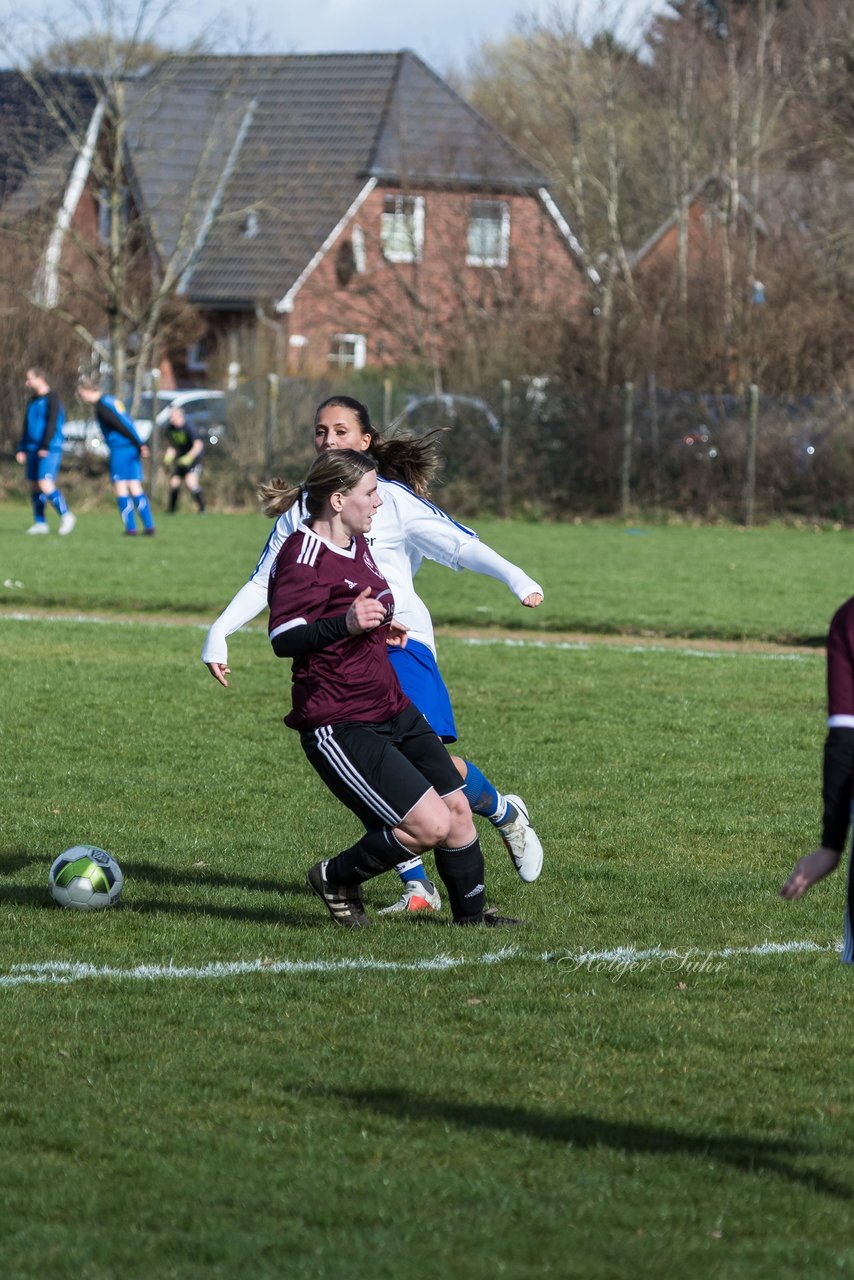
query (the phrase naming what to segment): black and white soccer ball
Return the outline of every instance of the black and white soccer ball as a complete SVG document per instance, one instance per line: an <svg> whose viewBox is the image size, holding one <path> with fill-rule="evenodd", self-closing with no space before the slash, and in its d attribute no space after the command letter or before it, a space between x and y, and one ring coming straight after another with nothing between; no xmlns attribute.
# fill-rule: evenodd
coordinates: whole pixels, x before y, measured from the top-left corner
<svg viewBox="0 0 854 1280"><path fill-rule="evenodd" d="M58 905L82 911L92 911L114 906L119 899L123 885L123 874L117 861L107 852L97 847L88 845L77 845L66 850L57 857L50 869L48 885L52 897Z"/></svg>

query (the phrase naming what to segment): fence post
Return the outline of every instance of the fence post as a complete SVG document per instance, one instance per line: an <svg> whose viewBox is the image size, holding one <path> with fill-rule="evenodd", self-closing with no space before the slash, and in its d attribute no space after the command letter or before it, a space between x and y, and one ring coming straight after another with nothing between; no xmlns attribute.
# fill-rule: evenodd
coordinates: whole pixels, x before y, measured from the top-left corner
<svg viewBox="0 0 854 1280"><path fill-rule="evenodd" d="M756 458L758 427L759 389L757 384L751 383L749 387L749 405L745 492L745 522L746 526L752 526L754 519L756 476Z"/></svg>
<svg viewBox="0 0 854 1280"><path fill-rule="evenodd" d="M393 383L391 378L387 377L383 379L383 416L382 420L383 430L386 431L390 426L392 418L393 390Z"/></svg>
<svg viewBox="0 0 854 1280"><path fill-rule="evenodd" d="M512 385L510 380L505 379L501 381L502 395L502 412L501 421L499 465L499 513L502 518L506 517L509 509L509 467L510 445L510 414Z"/></svg>
<svg viewBox="0 0 854 1280"><path fill-rule="evenodd" d="M633 424L634 383L629 381L624 384L623 393L623 419L622 442L621 475L621 513L624 518L628 515L630 504L630 487L631 471Z"/></svg>
<svg viewBox="0 0 854 1280"><path fill-rule="evenodd" d="M279 384L279 376L275 373L269 373L267 377L267 403L265 439L265 455L264 460L265 476L269 478L272 471L273 448L277 418L277 411Z"/></svg>
<svg viewBox="0 0 854 1280"><path fill-rule="evenodd" d="M650 412L650 433L653 461L653 495L656 508L660 508L661 500L660 452L657 392L657 381L656 374L653 370L648 376L648 385Z"/></svg>

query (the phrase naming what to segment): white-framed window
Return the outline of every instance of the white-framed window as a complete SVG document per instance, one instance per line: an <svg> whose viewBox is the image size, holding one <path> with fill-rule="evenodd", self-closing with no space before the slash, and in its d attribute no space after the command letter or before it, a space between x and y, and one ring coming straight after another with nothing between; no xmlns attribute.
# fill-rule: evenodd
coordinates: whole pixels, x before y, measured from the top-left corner
<svg viewBox="0 0 854 1280"><path fill-rule="evenodd" d="M366 270L366 260L364 231L360 225L357 224L353 226L351 240L356 272L360 274L364 274Z"/></svg>
<svg viewBox="0 0 854 1280"><path fill-rule="evenodd" d="M366 359L366 339L364 335L354 334L335 334L332 340L328 360L329 364L335 367L361 369L365 367Z"/></svg>
<svg viewBox="0 0 854 1280"><path fill-rule="evenodd" d="M380 238L383 255L390 262L402 263L421 262L423 249L425 212L424 198L420 196L415 197L386 195L381 219Z"/></svg>
<svg viewBox="0 0 854 1280"><path fill-rule="evenodd" d="M207 334L197 342L187 348L186 361L186 366L189 371L196 372L206 371L210 352L210 341Z"/></svg>
<svg viewBox="0 0 854 1280"><path fill-rule="evenodd" d="M504 201L476 199L471 202L467 239L467 265L481 267L506 267L509 260L510 226L510 206Z"/></svg>
<svg viewBox="0 0 854 1280"><path fill-rule="evenodd" d="M110 191L107 187L103 187L98 190L97 201L98 225L98 236L100 243L109 245L112 220L112 196ZM130 210L129 205L129 192L127 187L122 186L119 197L119 207L120 229L123 234L128 227Z"/></svg>

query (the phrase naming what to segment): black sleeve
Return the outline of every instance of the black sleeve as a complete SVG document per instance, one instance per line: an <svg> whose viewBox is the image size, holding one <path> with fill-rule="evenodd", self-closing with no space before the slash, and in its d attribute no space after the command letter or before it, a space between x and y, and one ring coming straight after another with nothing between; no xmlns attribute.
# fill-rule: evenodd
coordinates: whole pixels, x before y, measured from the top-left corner
<svg viewBox="0 0 854 1280"><path fill-rule="evenodd" d="M106 405L102 401L98 401L96 408L96 417L101 426L118 432L127 439L139 450L139 441L110 406Z"/></svg>
<svg viewBox="0 0 854 1280"><path fill-rule="evenodd" d="M312 622L305 623L289 628L270 641L276 656L293 658L302 656L307 653L319 650L349 635L345 614Z"/></svg>
<svg viewBox="0 0 854 1280"><path fill-rule="evenodd" d="M854 728L837 727L829 729L824 749L823 776L823 798L824 806L822 836L822 845L833 850L843 851L850 822L852 787L852 776L854 772Z"/></svg>
<svg viewBox="0 0 854 1280"><path fill-rule="evenodd" d="M57 426L57 421L61 407L60 395L55 391L50 389L47 394L47 409L45 429L39 446L40 450L47 450Z"/></svg>

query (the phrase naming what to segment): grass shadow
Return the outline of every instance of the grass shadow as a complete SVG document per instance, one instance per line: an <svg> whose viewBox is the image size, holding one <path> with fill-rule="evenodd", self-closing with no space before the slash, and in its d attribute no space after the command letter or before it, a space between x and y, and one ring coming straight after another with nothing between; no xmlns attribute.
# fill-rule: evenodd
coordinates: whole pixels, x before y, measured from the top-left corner
<svg viewBox="0 0 854 1280"><path fill-rule="evenodd" d="M649 1155L684 1156L728 1165L745 1174L773 1175L838 1200L852 1200L852 1188L813 1170L796 1167L795 1160L819 1154L792 1140L767 1139L737 1134L721 1135L692 1134L672 1129L578 1114L559 1115L487 1103L457 1103L392 1089L316 1090L389 1117L409 1126L429 1114L431 1126L443 1121L457 1129L515 1133L542 1141L583 1149L603 1147L622 1152Z"/></svg>

